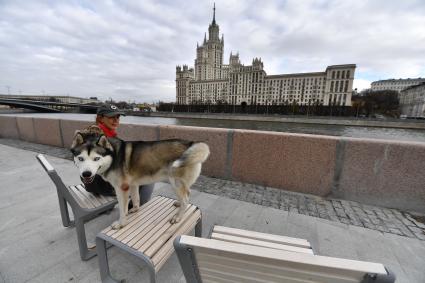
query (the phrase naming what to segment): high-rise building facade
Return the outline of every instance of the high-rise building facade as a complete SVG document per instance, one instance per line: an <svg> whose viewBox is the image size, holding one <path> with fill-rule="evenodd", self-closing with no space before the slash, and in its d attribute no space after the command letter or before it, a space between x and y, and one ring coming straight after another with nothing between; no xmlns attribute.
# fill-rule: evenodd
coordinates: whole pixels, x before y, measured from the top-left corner
<svg viewBox="0 0 425 283"><path fill-rule="evenodd" d="M372 91L387 90L391 90L398 91L399 93L405 89L412 86L418 85L425 82L425 78L409 78L407 79L391 79L375 81L371 83L371 87Z"/></svg>
<svg viewBox="0 0 425 283"><path fill-rule="evenodd" d="M402 90L399 97L400 104L401 114L406 115L409 117L425 117L425 81L420 84L411 86Z"/></svg>
<svg viewBox="0 0 425 283"><path fill-rule="evenodd" d="M219 28L215 19L215 5L213 11L213 19L208 29L208 39L206 33L202 45L197 44L195 64L195 68L190 68L186 65L176 67L176 104L192 104L203 103L209 104L226 103L236 105L251 104L270 105L274 104L279 105L291 104L306 105L312 104L351 106L351 98L356 64L334 65L328 66L324 72L318 72L272 75L267 75L261 58L254 58L251 65L247 66L241 64L238 53L234 54L230 53L229 64L223 64L224 37L219 35Z"/></svg>

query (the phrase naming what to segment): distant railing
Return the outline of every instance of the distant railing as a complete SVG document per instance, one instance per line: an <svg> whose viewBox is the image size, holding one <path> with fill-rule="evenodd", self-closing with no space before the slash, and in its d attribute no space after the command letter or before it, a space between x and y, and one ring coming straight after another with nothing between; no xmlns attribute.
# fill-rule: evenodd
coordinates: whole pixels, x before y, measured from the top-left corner
<svg viewBox="0 0 425 283"><path fill-rule="evenodd" d="M53 101L45 101L25 99L12 99L0 98L0 104L5 105L12 106L12 107L29 109L41 112L72 112L95 113L99 105L86 104L70 103L59 102Z"/></svg>

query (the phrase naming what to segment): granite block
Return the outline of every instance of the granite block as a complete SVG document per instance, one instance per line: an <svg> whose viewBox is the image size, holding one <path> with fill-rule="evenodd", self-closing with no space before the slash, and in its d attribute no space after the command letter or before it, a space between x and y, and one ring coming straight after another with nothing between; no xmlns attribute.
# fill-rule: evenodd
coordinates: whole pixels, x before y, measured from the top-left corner
<svg viewBox="0 0 425 283"><path fill-rule="evenodd" d="M232 157L233 155L232 177L236 180L280 188L287 190L323 196L329 193L333 182L337 139L332 137L255 131L236 130L234 134Z"/></svg>
<svg viewBox="0 0 425 283"><path fill-rule="evenodd" d="M344 158L339 184L340 188L338 197L373 205L377 205L405 210L411 210L425 213L425 192L424 188L425 180L425 175L423 171L425 167L425 144L421 143L390 141L346 139Z"/></svg>
<svg viewBox="0 0 425 283"><path fill-rule="evenodd" d="M55 146L59 147L63 147L62 136L58 119L33 118L34 127L35 135L35 140L37 143Z"/></svg>
<svg viewBox="0 0 425 283"><path fill-rule="evenodd" d="M60 125L63 142L63 147L68 148L71 146L75 133L77 130L81 130L95 123L85 121L69 120L60 120Z"/></svg>
<svg viewBox="0 0 425 283"><path fill-rule="evenodd" d="M154 141L158 139L159 127L158 125L145 125L125 124L121 124L118 129L117 133L119 138L129 141L137 141L141 140L148 141Z"/></svg>
<svg viewBox="0 0 425 283"><path fill-rule="evenodd" d="M16 117L6 116L0 116L0 137L5 138L19 139L19 132L17 126L17 122Z"/></svg>
<svg viewBox="0 0 425 283"><path fill-rule="evenodd" d="M36 142L36 138L35 134L33 118L29 117L17 117L17 122L18 130L20 135L20 139L25 141L32 142Z"/></svg>

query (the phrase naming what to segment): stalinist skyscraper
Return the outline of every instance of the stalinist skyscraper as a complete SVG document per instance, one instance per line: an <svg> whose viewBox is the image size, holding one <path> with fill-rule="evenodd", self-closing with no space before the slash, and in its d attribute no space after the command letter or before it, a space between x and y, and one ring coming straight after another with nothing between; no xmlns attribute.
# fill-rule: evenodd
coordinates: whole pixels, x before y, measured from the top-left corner
<svg viewBox="0 0 425 283"><path fill-rule="evenodd" d="M328 66L324 72L318 72L274 75L267 75L263 67L263 63L260 58L254 58L251 65L247 66L241 64L238 53L234 54L230 53L229 64L223 64L224 37L219 35L219 26L216 22L215 4L214 4L212 21L208 28L208 39L205 33L202 45L197 44L195 64L195 68L190 68L186 65L176 67L176 104L208 103L209 104L224 103L241 105L246 104L289 104L296 103L300 105L317 104L330 105L328 104L350 106L353 82L356 65L352 64Z"/></svg>

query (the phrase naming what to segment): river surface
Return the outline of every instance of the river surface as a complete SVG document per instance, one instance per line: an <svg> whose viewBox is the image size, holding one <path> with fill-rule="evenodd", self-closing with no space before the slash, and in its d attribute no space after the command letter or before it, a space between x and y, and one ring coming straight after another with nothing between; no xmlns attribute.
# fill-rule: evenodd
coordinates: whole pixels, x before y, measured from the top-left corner
<svg viewBox="0 0 425 283"><path fill-rule="evenodd" d="M321 135L339 136L359 138L364 138L409 141L425 142L425 130L417 129L384 128L378 127L347 126L343 125L306 124L305 123L281 122L248 121L209 119L179 118L151 117L126 116L121 118L121 123L134 124L176 125L223 128L242 129L282 132L299 133ZM95 121L95 114L67 114L65 113L55 114L33 113L19 114L14 113L13 116L39 117L72 120Z"/></svg>

